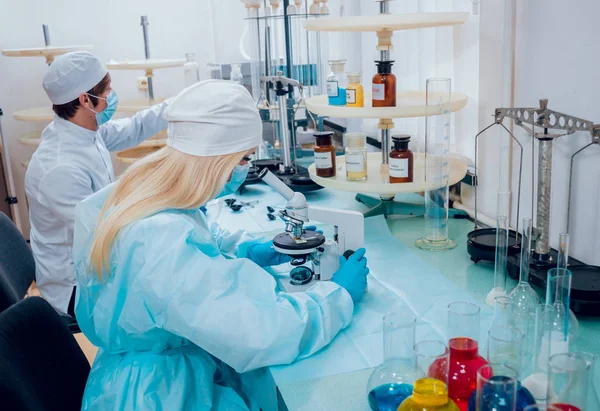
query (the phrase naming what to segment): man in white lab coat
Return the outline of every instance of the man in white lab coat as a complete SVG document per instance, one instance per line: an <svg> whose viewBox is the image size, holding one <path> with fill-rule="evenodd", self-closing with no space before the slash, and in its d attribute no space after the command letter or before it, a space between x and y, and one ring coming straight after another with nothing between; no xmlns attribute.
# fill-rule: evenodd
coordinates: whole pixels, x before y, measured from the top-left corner
<svg viewBox="0 0 600 411"><path fill-rule="evenodd" d="M73 315L75 277L72 257L74 213L76 204L115 180L114 173L109 152L133 147L167 127L167 122L162 116L169 102L159 104L137 114L131 118L109 121L117 106L118 99L111 87L111 79L105 67L96 56L88 52L72 52L56 58L43 79L43 86L53 105L55 117L42 133L41 142L30 162L25 179L25 189L28 201L31 230L30 235L31 244L36 264L36 283L43 297L61 314Z"/></svg>

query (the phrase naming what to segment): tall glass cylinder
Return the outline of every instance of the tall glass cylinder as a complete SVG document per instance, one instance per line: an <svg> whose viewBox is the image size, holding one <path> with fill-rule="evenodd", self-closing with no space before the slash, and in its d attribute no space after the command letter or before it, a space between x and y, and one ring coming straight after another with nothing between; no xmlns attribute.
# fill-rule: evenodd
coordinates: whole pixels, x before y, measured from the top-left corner
<svg viewBox="0 0 600 411"><path fill-rule="evenodd" d="M262 92L260 83L260 79L263 74L263 62L261 58L261 36L259 20L259 7L251 7L246 11L248 12L246 23L248 33L247 35L249 39L248 43L250 48L250 55L252 90L252 95L255 102L259 102Z"/></svg>
<svg viewBox="0 0 600 411"><path fill-rule="evenodd" d="M418 378L416 371L416 360L414 351L416 318L412 314L405 312L387 314L383 320L383 339L384 363L375 369L368 382L367 389L368 401L372 410L376 411L383 410L395 410L412 393L414 381Z"/></svg>
<svg viewBox="0 0 600 411"><path fill-rule="evenodd" d="M425 377L438 379L446 384L448 383L449 351L447 346L443 342L432 340L422 341L414 345L414 353L416 360L416 371L419 378Z"/></svg>
<svg viewBox="0 0 600 411"><path fill-rule="evenodd" d="M531 313L534 313L537 305L540 301L539 297L529 283L530 262L532 238L532 219L523 219L521 256L520 277L519 282L509 295L516 303L519 309L527 310Z"/></svg>
<svg viewBox="0 0 600 411"><path fill-rule="evenodd" d="M551 356L549 362L550 369L548 389L546 399L547 404L555 405L565 411L582 411L586 410L587 395L589 385L590 369L590 365L583 356L575 353L565 353Z"/></svg>
<svg viewBox="0 0 600 411"><path fill-rule="evenodd" d="M523 358L522 353L524 338L524 333L514 327L502 325L501 326L491 327L488 331L488 341L487 360L491 363L498 363L507 365L519 372L521 371Z"/></svg>
<svg viewBox="0 0 600 411"><path fill-rule="evenodd" d="M499 411L516 411L518 379L518 372L513 368L502 363L493 363L484 366L479 369L477 373L477 387L475 395L475 407L469 407L469 411L488 411L492 410Z"/></svg>
<svg viewBox="0 0 600 411"><path fill-rule="evenodd" d="M493 300L497 297L506 295L507 263L509 227L508 217L504 216L498 216L496 219L496 242L495 259L494 282L494 286L486 298L486 303L489 305L494 305L495 301Z"/></svg>
<svg viewBox="0 0 600 411"><path fill-rule="evenodd" d="M569 233L560 233L559 238L558 256L557 261L557 268L561 269L565 269L568 267L569 245Z"/></svg>
<svg viewBox="0 0 600 411"><path fill-rule="evenodd" d="M427 111L425 133L425 177L427 188L425 195L425 226L426 236L416 241L416 246L425 250L447 250L456 247L456 242L448 238L448 211L449 189L450 159L449 153L450 147L450 120L451 82L450 78L435 78L426 80L426 99Z"/></svg>
<svg viewBox="0 0 600 411"><path fill-rule="evenodd" d="M567 346L572 343L577 338L579 330L579 324L577 319L570 309L570 297L572 278L572 272L566 268L553 268L548 271L547 278L546 301L546 305L554 306L555 310L555 314L553 330L561 333Z"/></svg>

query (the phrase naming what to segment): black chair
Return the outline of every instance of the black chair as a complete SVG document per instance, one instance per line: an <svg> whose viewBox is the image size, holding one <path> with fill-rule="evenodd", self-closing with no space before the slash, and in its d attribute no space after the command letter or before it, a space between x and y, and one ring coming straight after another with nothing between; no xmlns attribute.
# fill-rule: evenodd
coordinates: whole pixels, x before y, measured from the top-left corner
<svg viewBox="0 0 600 411"><path fill-rule="evenodd" d="M73 336L55 310L41 297L29 297L15 304L0 314L0 380L0 408L4 410L34 410L38 411L53 410L80 410L85 387L90 370L89 363Z"/></svg>
<svg viewBox="0 0 600 411"><path fill-rule="evenodd" d="M31 249L10 218L5 214L0 212L0 313L9 307L22 300L35 278L35 263ZM76 319L65 315L62 320L73 333L80 332Z"/></svg>

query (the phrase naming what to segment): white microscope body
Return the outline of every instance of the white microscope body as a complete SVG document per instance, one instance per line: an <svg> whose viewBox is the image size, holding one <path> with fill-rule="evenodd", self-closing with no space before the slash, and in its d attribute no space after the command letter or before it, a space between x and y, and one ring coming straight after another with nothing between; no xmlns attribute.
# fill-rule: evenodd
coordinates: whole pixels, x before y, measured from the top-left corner
<svg viewBox="0 0 600 411"><path fill-rule="evenodd" d="M286 234L293 238L298 239L300 243L304 232L303 225L310 221L316 221L334 226L334 235L332 239L328 239L321 245L313 249L293 250L280 248L275 244L275 250L293 257L310 254L312 262L313 280L303 285L282 284L287 291L300 291L307 288L315 280L328 281L339 268L339 257L344 254L348 255L364 246L364 217L362 213L354 211L309 206L304 195L292 190L273 174L265 169L258 175L262 180L286 199L287 203L285 210L280 212L280 216L286 223Z"/></svg>

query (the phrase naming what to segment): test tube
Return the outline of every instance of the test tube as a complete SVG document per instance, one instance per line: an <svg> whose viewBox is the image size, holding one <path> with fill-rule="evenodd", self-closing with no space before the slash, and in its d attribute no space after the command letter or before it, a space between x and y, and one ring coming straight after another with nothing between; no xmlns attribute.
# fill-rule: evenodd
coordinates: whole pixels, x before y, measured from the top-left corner
<svg viewBox="0 0 600 411"><path fill-rule="evenodd" d="M508 228L508 217L504 216L498 216L496 220L496 240L495 259L494 282L494 286L486 298L486 303L493 306L495 303L495 298L497 297L506 295L507 262L508 244L509 229Z"/></svg>
<svg viewBox="0 0 600 411"><path fill-rule="evenodd" d="M477 373L477 388L475 393L476 411L487 411L491 410L502 411L516 411L518 380L518 371L502 363L495 363L486 365L480 368ZM470 405L469 410L473 409Z"/></svg>
<svg viewBox="0 0 600 411"><path fill-rule="evenodd" d="M487 360L491 363L499 363L507 365L520 372L522 368L522 360L523 362L522 352L524 337L524 333L512 326L502 325L488 329L488 339Z"/></svg>
<svg viewBox="0 0 600 411"><path fill-rule="evenodd" d="M569 247L569 233L560 233L559 238L558 256L557 261L557 268L561 269L561 268L565 269L568 267Z"/></svg>
<svg viewBox="0 0 600 411"><path fill-rule="evenodd" d="M456 247L456 242L448 238L448 210L449 188L450 158L449 154L450 144L450 120L451 82L450 78L432 78L426 80L426 97L427 115L425 119L425 177L427 189L425 193L425 226L426 236L416 241L416 246L425 250L447 250Z"/></svg>
<svg viewBox="0 0 600 411"><path fill-rule="evenodd" d="M430 340L422 341L414 345L414 354L416 358L416 362L417 376L420 378L434 378L448 384L449 351L447 346L440 341Z"/></svg>
<svg viewBox="0 0 600 411"><path fill-rule="evenodd" d="M590 365L583 356L576 353L565 353L552 355L549 361L550 371L546 403L557 406L563 410L576 411L581 411L586 410L587 394L589 385Z"/></svg>

